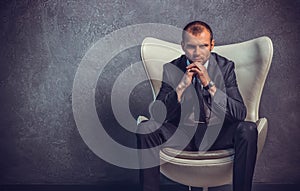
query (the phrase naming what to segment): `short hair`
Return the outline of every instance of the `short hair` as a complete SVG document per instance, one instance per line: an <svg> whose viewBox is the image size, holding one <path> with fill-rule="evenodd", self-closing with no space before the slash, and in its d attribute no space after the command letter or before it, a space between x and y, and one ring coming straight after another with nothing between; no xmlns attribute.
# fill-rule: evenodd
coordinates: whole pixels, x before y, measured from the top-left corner
<svg viewBox="0 0 300 191"><path fill-rule="evenodd" d="M210 41L214 40L213 39L213 33L211 27L206 23L202 21L195 21L188 23L184 28L182 34L182 38L184 41L185 35L185 33L188 32L194 35L196 35L202 33L204 29L208 30L208 31L210 34Z"/></svg>

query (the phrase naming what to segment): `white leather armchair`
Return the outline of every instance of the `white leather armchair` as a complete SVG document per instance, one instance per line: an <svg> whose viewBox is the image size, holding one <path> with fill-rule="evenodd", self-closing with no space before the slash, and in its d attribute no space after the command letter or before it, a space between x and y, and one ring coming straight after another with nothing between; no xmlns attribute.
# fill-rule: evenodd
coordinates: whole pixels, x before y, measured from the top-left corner
<svg viewBox="0 0 300 191"><path fill-rule="evenodd" d="M267 133L268 125L266 118L259 118L258 114L261 96L265 81L271 64L273 53L273 47L270 38L266 37L262 37L240 43L221 46L216 46L213 51L235 62L235 67L238 84L241 93L247 108L247 115L246 120L256 122L258 127L258 150L257 157L259 156L264 145ZM205 191L210 187L219 186L232 183L232 170L234 154L234 149L203 152L180 151L170 148L166 148L160 151L160 157L162 164L160 168L162 173L169 178L175 181L190 187L203 187ZM144 39L141 49L141 54L144 67L150 81L153 92L154 100L162 83L156 80L162 78L163 63L164 64L184 54L180 45L149 37ZM138 123L147 119L141 115L138 119Z"/></svg>

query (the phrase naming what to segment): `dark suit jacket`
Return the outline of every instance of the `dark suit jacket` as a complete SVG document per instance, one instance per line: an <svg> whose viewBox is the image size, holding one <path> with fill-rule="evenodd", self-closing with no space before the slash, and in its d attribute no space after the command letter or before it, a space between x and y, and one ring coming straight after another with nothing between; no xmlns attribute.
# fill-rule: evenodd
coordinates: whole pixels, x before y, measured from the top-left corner
<svg viewBox="0 0 300 191"><path fill-rule="evenodd" d="M234 63L223 57L215 53L211 53L209 60L208 71L210 77L216 84L217 90L214 96L212 98L207 90L204 91L204 98L211 109L212 113L218 117L223 118L225 124L244 120L246 116L246 108L238 88L236 77L234 70ZM156 99L162 101L165 105L167 109L167 114L165 123L171 123L177 127L183 116L182 110L191 110L195 97L192 90L193 86L190 86L185 92L182 98L182 102L178 103L177 95L175 90L186 71L186 63L187 59L185 55L184 55L163 66L163 82Z"/></svg>

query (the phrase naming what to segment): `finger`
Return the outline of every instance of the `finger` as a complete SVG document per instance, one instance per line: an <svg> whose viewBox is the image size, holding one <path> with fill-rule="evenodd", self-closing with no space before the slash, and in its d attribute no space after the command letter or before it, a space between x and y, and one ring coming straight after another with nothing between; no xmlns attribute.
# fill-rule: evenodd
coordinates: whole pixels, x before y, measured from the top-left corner
<svg viewBox="0 0 300 191"><path fill-rule="evenodd" d="M200 62L194 62L195 65L200 68L200 67L204 65Z"/></svg>
<svg viewBox="0 0 300 191"><path fill-rule="evenodd" d="M195 67L188 70L192 71L190 72L197 73L203 73L199 68Z"/></svg>
<svg viewBox="0 0 300 191"><path fill-rule="evenodd" d="M196 67L190 67L192 68L187 68L187 70L185 71L190 72L194 72L196 70L200 70Z"/></svg>
<svg viewBox="0 0 300 191"><path fill-rule="evenodd" d="M186 72L186 75L191 76L193 76L195 73L195 71L193 71L190 69L189 68Z"/></svg>
<svg viewBox="0 0 300 191"><path fill-rule="evenodd" d="M196 66L201 70L205 70L205 66L202 64L198 62L199 63L195 63Z"/></svg>
<svg viewBox="0 0 300 191"><path fill-rule="evenodd" d="M190 64L185 68L189 69L194 67L198 67L193 63Z"/></svg>
<svg viewBox="0 0 300 191"><path fill-rule="evenodd" d="M187 68L187 71L192 72L197 72L201 71L201 69L195 66L193 67Z"/></svg>
<svg viewBox="0 0 300 191"><path fill-rule="evenodd" d="M199 62L195 62L191 64L186 67L187 69L198 68L201 72L201 70L205 70L205 67Z"/></svg>

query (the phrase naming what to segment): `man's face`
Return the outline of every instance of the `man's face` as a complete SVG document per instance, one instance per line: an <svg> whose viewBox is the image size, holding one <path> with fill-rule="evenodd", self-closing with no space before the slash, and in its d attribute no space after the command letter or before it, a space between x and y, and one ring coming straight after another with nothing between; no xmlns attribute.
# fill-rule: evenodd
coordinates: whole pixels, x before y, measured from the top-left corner
<svg viewBox="0 0 300 191"><path fill-rule="evenodd" d="M192 34L188 32L186 33L185 37L181 43L183 51L185 52L185 54L190 61L195 62L199 62L202 64L203 64L209 59L210 53L214 46L214 40L211 41L210 38L210 33L205 29L200 33L195 36Z"/></svg>

